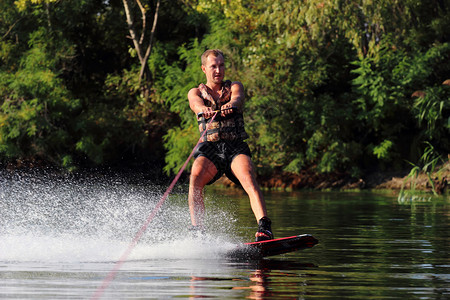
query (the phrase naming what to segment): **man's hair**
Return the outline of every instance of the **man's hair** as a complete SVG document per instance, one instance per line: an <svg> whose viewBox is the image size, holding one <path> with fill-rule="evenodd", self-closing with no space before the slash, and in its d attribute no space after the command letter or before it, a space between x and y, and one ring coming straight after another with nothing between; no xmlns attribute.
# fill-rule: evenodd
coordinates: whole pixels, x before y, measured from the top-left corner
<svg viewBox="0 0 450 300"><path fill-rule="evenodd" d="M221 56L224 57L223 52L221 50L217 49L208 49L203 53L201 57L201 61L202 65L206 65L208 56L213 55L215 57Z"/></svg>

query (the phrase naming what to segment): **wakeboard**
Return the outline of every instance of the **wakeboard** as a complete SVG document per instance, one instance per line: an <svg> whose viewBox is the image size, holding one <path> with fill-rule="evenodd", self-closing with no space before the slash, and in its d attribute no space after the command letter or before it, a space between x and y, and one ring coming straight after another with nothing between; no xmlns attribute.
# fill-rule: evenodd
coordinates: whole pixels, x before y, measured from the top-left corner
<svg viewBox="0 0 450 300"><path fill-rule="evenodd" d="M307 234L288 237L256 242L245 243L237 246L236 248L232 249L228 252L228 256L233 258L244 259L257 259L265 257L283 254L295 251L313 247L318 243L317 239L311 235Z"/></svg>

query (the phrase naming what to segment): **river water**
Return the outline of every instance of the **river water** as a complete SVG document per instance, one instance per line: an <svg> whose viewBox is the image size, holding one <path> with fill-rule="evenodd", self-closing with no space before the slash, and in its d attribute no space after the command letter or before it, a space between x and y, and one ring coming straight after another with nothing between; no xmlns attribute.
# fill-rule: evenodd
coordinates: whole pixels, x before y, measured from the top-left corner
<svg viewBox="0 0 450 300"><path fill-rule="evenodd" d="M137 244L121 265L117 263L163 194L166 187L153 185L143 180L132 180L117 176L98 178L57 179L44 176L0 173L0 299L89 299L96 295L103 299L167 299L171 298L268 299L388 299L450 299L450 200L446 197L416 197L399 201L395 195L363 192L264 192L276 238L306 233L314 235L320 242L314 248L255 261L229 259L225 254L239 243L252 240L256 227L246 195L241 190L212 187L206 190L207 219L208 231L204 238L192 237L188 231L187 185L179 184L163 205ZM114 278L108 282L107 276L115 269Z"/></svg>

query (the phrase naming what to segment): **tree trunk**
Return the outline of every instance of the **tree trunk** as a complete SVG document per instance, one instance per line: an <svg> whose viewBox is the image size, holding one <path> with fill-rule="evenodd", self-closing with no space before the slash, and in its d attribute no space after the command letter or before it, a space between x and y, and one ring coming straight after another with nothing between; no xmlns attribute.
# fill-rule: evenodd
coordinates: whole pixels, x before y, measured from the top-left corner
<svg viewBox="0 0 450 300"><path fill-rule="evenodd" d="M150 74L147 63L149 57L151 53L154 35L155 34L158 17L160 2L160 0L158 0L157 3L155 11L154 16L153 24L150 36L150 40L145 54L143 62L141 62L141 68L139 77L140 83L145 73L148 70L148 78ZM149 80L149 78L146 79Z"/></svg>
<svg viewBox="0 0 450 300"><path fill-rule="evenodd" d="M145 98L148 98L149 94L150 85L150 71L147 62L152 50L152 46L158 18L160 4L160 0L157 1L155 10L154 14L153 25L151 30L149 39L145 53L144 52L145 47L144 43L146 39L146 29L147 25L146 16L146 12L145 8L139 0L135 0L140 9L142 21L142 29L139 39L136 27L136 23L132 12L130 8L130 0L123 0L123 2L128 28L130 33L130 37L132 41L139 60L141 65L139 76L139 82L140 86Z"/></svg>

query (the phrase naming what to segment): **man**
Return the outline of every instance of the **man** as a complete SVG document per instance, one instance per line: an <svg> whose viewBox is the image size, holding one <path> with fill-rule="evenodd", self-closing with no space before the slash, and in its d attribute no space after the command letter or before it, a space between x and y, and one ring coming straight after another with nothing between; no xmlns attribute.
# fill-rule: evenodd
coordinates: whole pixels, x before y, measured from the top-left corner
<svg viewBox="0 0 450 300"><path fill-rule="evenodd" d="M245 131L242 110L244 106L244 86L239 82L224 81L225 69L223 53L218 49L205 51L201 58L201 67L206 77L206 84L200 84L198 88L194 88L189 91L188 96L190 107L197 116L201 134L206 129L208 121L217 113L210 125L194 155L195 160L191 171L189 193L189 205L193 229L203 230L202 224L205 208L203 197L204 185L212 183L225 174L233 181L242 185L249 197L252 210L258 223L258 229L255 235L257 241L273 239L270 220L267 216L265 204L261 191L256 181L255 170L251 160L250 149L244 140L249 137Z"/></svg>

